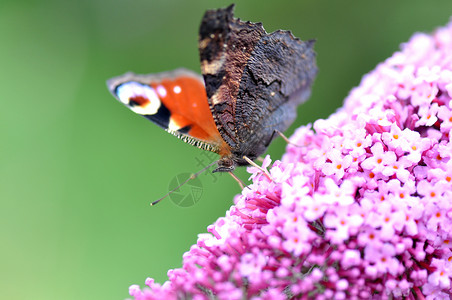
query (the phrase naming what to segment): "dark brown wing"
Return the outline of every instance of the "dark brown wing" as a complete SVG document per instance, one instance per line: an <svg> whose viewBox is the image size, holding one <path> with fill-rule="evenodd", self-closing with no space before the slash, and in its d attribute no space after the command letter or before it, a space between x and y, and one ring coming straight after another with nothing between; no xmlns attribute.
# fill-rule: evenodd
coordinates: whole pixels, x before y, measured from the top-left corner
<svg viewBox="0 0 452 300"><path fill-rule="evenodd" d="M222 137L231 147L233 154L239 158L246 155L253 159L265 151L275 130L284 131L294 121L296 114L296 106L308 98L311 85L317 71L312 41L304 42L296 38L288 31L276 31L268 35L260 23L243 22L233 17L233 5L227 8L207 11L204 16L200 27L199 46L202 72L205 82L209 104L217 127Z"/></svg>
<svg viewBox="0 0 452 300"><path fill-rule="evenodd" d="M314 41L304 42L295 37L288 31L280 30L263 36L256 45L248 62L243 72L237 97L236 112L236 130L241 141L252 139L252 136L258 134L260 139L268 145L273 134L274 130L285 131L295 119L297 106L309 98L311 90L311 86L317 72L313 47ZM238 151L246 153L247 149L242 148Z"/></svg>

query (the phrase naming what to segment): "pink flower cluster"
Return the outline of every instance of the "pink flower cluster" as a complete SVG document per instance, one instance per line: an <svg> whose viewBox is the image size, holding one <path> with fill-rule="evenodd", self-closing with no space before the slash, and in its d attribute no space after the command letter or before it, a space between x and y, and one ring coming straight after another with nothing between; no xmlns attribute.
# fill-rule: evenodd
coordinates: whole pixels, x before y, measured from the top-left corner
<svg viewBox="0 0 452 300"><path fill-rule="evenodd" d="M326 120L318 120L313 125L297 129L282 160L274 162L269 171L270 159L266 158L262 166L265 172L255 167L249 168L253 182L235 200L235 205L221 218L208 228L209 234L201 234L197 243L183 256L183 268L168 271L169 280L162 285L146 280L147 288L130 287L130 295L138 300L157 299L400 299L450 299L452 292L452 146L451 140L452 118L452 23L431 35L416 34L396 53L364 77L359 87L352 90L343 107Z"/></svg>

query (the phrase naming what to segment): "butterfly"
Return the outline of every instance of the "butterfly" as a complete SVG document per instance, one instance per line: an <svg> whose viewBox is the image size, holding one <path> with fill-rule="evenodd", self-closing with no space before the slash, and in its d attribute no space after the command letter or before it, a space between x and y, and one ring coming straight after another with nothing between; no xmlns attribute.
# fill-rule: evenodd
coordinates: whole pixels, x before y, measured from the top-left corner
<svg viewBox="0 0 452 300"><path fill-rule="evenodd" d="M187 143L202 149L214 152L220 155L215 172L231 172L238 166L247 165L265 152L277 132L284 132L295 120L297 106L307 100L311 92L311 87L317 71L313 47L314 41L303 41L293 36L290 31L278 30L272 33L266 33L261 23L244 22L233 17L234 4L226 8L207 11L202 19L199 31L199 48L202 77L193 71L183 69L147 75L138 75L130 72L106 81L110 92L122 103L134 112L143 116Z"/></svg>

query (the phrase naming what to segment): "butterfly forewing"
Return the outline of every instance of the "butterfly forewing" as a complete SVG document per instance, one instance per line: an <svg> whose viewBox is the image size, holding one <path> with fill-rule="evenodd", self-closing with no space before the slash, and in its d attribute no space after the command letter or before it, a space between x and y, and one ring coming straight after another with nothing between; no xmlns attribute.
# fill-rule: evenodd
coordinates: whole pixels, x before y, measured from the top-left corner
<svg viewBox="0 0 452 300"><path fill-rule="evenodd" d="M129 73L111 79L107 83L112 94L122 103L134 112L147 118L169 132L189 143L203 149L219 153L223 142L214 122L208 103L202 77L193 72L183 69L173 71L146 75L140 75Z"/></svg>
<svg viewBox="0 0 452 300"><path fill-rule="evenodd" d="M233 17L233 4L229 8L207 11L201 23L199 34L199 45L202 73L205 80L209 104L216 124L222 137L231 148L232 158L237 164L248 164L241 158L245 156L254 159L265 151L277 131L285 131L295 119L297 105L309 98L311 85L317 71L312 41L304 42L295 37L288 31L277 31L268 35L260 23L244 22Z"/></svg>

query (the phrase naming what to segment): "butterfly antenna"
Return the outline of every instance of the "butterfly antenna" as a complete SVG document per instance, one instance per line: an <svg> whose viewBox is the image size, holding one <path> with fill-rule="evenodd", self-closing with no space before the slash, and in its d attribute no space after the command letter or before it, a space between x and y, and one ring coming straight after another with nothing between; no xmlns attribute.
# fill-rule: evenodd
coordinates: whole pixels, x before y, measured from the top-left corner
<svg viewBox="0 0 452 300"><path fill-rule="evenodd" d="M231 171L232 172L228 172L237 182L242 190L244 189L244 185L245 186L243 181L239 178Z"/></svg>
<svg viewBox="0 0 452 300"><path fill-rule="evenodd" d="M154 206L155 205L170 195L191 180L195 179L196 178L202 173L211 167L216 163L216 160L205 167L201 170L193 174L183 182L176 187L170 191L164 196L161 198L150 203L150 206Z"/></svg>

